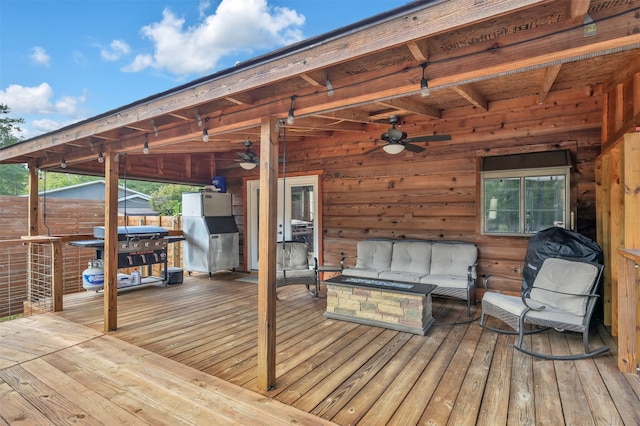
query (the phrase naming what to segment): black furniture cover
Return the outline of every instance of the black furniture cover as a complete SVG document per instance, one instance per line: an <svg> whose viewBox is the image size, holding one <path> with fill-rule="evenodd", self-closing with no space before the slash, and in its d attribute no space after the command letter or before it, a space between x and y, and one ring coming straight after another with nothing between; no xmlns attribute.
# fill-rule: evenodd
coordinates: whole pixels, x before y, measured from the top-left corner
<svg viewBox="0 0 640 426"><path fill-rule="evenodd" d="M603 264L603 254L601 249L597 243L581 234L558 227L553 227L542 231L530 238L525 258L522 286L523 290L531 287L544 260L551 257L557 258L559 257L577 260L589 261L594 263Z"/></svg>

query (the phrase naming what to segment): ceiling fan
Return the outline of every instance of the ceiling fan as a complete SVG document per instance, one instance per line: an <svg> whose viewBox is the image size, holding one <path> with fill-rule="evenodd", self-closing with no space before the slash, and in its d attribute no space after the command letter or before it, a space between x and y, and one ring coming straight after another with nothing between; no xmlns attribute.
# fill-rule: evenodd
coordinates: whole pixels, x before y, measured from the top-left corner
<svg viewBox="0 0 640 426"><path fill-rule="evenodd" d="M417 142L423 142L444 141L451 140L451 135L430 135L408 138L406 133L396 128L399 118L397 115L390 116L389 121L392 127L386 132L381 135L381 139L388 143L381 147L384 151L390 154L397 154L401 152L405 149L412 152L419 153L426 149L412 143Z"/></svg>
<svg viewBox="0 0 640 426"><path fill-rule="evenodd" d="M252 152L250 147L252 146L252 141L248 140L244 142L246 148L244 152L236 152L239 158L234 161L240 162L238 163L243 169L247 170L251 170L255 168L259 163L259 159L258 155Z"/></svg>

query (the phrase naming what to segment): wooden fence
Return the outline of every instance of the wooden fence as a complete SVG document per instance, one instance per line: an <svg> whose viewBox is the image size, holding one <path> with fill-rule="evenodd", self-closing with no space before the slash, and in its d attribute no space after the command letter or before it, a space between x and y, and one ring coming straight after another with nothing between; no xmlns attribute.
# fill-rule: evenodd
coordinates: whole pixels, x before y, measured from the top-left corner
<svg viewBox="0 0 640 426"><path fill-rule="evenodd" d="M28 201L26 197L0 196L0 318L23 313L23 304L27 300L29 244L19 241L21 237L28 235ZM61 236L72 239L82 236L87 239L93 239L93 227L104 225L104 203L91 201L72 199L41 199L38 224L41 236ZM93 249L79 248L65 243L62 250L63 262L63 293L67 294L82 291L82 271L86 269L89 262L96 254ZM182 230L181 217L139 216L119 217L119 225L148 225L161 226L169 230ZM181 243L174 243L168 248L169 266L182 267L182 257L183 249ZM158 276L163 265L153 265L153 274ZM132 270L124 269L119 272L130 273Z"/></svg>

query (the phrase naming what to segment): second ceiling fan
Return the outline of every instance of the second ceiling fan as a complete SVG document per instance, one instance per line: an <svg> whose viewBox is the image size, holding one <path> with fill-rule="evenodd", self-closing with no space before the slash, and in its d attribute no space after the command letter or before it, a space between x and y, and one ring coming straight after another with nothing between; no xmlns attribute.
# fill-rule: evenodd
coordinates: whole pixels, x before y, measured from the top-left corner
<svg viewBox="0 0 640 426"><path fill-rule="evenodd" d="M381 147L384 151L390 154L397 154L406 149L411 152L419 153L425 150L426 148L412 144L416 142L423 142L444 141L451 140L451 135L428 135L409 138L406 133L396 128L400 118L396 115L391 115L389 121L392 126L389 130L381 135L381 139L388 143Z"/></svg>

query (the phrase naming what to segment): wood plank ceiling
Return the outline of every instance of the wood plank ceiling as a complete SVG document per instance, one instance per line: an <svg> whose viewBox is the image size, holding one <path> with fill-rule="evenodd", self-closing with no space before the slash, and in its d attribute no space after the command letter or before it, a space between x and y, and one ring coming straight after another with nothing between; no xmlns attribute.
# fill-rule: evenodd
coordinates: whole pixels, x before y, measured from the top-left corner
<svg viewBox="0 0 640 426"><path fill-rule="evenodd" d="M271 115L284 119L293 106L297 120L287 128L290 142L315 140L326 145L346 132L377 135L387 130L389 115L401 115L401 125L413 135L447 133L457 110L471 106L491 113L491 103L530 97L532 105L542 103L550 92L572 88L603 91L623 74L640 66L640 0L561 0L496 0L488 2L453 0L448 1L415 1L395 10L254 59L225 70L84 121L1 150L0 163L28 163L39 168L59 171L62 158L67 164L65 172L104 175L104 166L96 161L100 152L120 152L132 157L126 171L130 178L205 184L241 152L247 139L259 143L261 118ZM137 166L145 141L149 144L153 166ZM420 84L424 70L431 92L428 97L421 97ZM168 159L181 173L161 173ZM208 128L209 142L203 142L203 128Z"/></svg>

